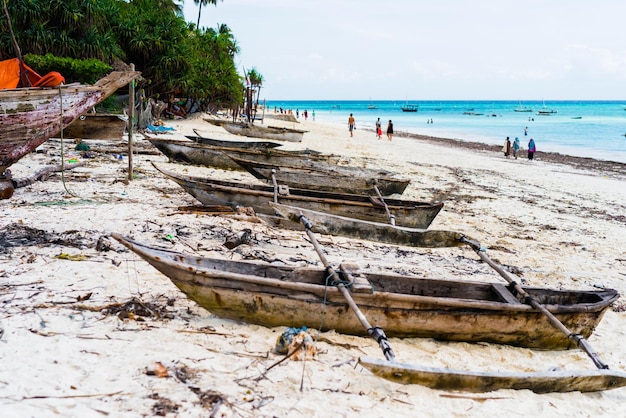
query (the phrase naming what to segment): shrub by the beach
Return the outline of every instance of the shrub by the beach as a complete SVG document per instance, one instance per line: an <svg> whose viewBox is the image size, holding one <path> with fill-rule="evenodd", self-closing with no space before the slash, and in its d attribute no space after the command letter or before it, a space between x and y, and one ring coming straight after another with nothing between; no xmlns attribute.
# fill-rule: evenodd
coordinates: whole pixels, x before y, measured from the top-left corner
<svg viewBox="0 0 626 418"><path fill-rule="evenodd" d="M76 59L56 56L49 53L44 55L26 54L24 57L26 64L42 75L52 71L56 71L60 73L65 77L66 83L77 82L92 84L96 82L105 75L112 70L111 66L97 59Z"/></svg>

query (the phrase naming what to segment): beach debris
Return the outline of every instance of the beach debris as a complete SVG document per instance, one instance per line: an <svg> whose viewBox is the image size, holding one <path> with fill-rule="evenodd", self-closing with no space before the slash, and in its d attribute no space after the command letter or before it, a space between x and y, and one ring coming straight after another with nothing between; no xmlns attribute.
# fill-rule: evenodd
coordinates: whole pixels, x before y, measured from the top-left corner
<svg viewBox="0 0 626 418"><path fill-rule="evenodd" d="M198 214L215 215L232 214L236 213L230 206L222 205L210 205L206 206L192 205L190 206L179 206L177 209L177 213L185 213Z"/></svg>
<svg viewBox="0 0 626 418"><path fill-rule="evenodd" d="M154 303L144 302L134 297L132 299L122 304L118 303L109 305L101 310L102 313L106 315L117 315L120 320L128 319L138 321L145 321L145 318L166 319L173 319L174 317L172 313L165 307ZM173 303L173 301L168 299L167 303L170 307Z"/></svg>
<svg viewBox="0 0 626 418"><path fill-rule="evenodd" d="M60 233L52 233L39 229L29 227L20 223L13 223L6 226L0 233L0 252L7 252L7 248L16 247L42 245L51 244L79 248L87 248L94 247L96 243L94 237L98 235L97 231L79 231L73 230Z"/></svg>
<svg viewBox="0 0 626 418"><path fill-rule="evenodd" d="M226 240L223 245L228 249L232 249L242 244L246 244L250 242L251 235L252 233L251 229L247 228L239 232L230 234L226 238Z"/></svg>
<svg viewBox="0 0 626 418"><path fill-rule="evenodd" d="M160 397L159 393L154 393L149 396L149 398L157 401L152 407L152 411L154 415L159 416L165 416L171 413L176 413L179 409L182 406L169 399Z"/></svg>
<svg viewBox="0 0 626 418"><path fill-rule="evenodd" d="M110 239L106 236L103 235L98 238L96 245L96 251L101 252L106 252L111 251L113 248Z"/></svg>
<svg viewBox="0 0 626 418"><path fill-rule="evenodd" d="M317 349L310 334L309 334L306 325L301 328L286 328L278 338L275 345L274 351L279 354L286 354L296 361L309 360L313 358L317 353Z"/></svg>
<svg viewBox="0 0 626 418"><path fill-rule="evenodd" d="M169 373L166 367L160 362L154 362L153 364L147 367L146 372L147 375L155 376L160 378L164 378L169 377Z"/></svg>
<svg viewBox="0 0 626 418"><path fill-rule="evenodd" d="M78 167L84 166L86 162L76 162L76 160L74 164L56 165L46 167L38 171L32 175L28 177L21 179L12 179L13 184L15 189L24 187L32 184L38 181L43 181L47 180L52 173L57 172L64 171L68 171Z"/></svg>
<svg viewBox="0 0 626 418"><path fill-rule="evenodd" d="M57 255L54 258L73 261L84 261L89 258L89 257L83 254L73 254L61 253Z"/></svg>

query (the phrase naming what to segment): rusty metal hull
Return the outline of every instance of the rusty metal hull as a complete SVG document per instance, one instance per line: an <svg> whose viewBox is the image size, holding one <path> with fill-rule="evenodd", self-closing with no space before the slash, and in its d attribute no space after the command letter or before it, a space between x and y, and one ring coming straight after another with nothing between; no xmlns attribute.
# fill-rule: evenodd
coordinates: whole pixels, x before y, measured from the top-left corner
<svg viewBox="0 0 626 418"><path fill-rule="evenodd" d="M371 324L381 327L389 337L422 337L453 341L486 342L545 349L572 348L571 341L553 327L541 312L525 304L502 296L502 285L480 282L445 280L358 271L355 266L340 266L339 271L351 271L351 277L359 277L360 283L366 282L366 287L352 286L352 297ZM222 317L270 327L283 326L319 328L354 335L368 335L339 290L327 284L328 273L325 269L303 268L263 263L204 258L147 246L113 232L112 236L145 260L166 276L186 295L207 310ZM581 291L556 290L524 287L526 291L540 302L573 332L587 337L592 334L606 310L618 297L618 292L613 289Z"/></svg>

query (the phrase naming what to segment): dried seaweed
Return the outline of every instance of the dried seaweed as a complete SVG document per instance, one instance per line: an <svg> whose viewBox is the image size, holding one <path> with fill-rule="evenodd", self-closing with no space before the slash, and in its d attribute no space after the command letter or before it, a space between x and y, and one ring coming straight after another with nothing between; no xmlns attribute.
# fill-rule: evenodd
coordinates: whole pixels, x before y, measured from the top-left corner
<svg viewBox="0 0 626 418"><path fill-rule="evenodd" d="M174 315L170 312L166 306L160 305L155 303L145 302L133 297L132 299L122 304L118 303L112 304L102 309L102 313L106 315L116 315L121 319L129 319L142 320L142 318L167 319L173 319ZM168 301L168 305L172 303L169 299Z"/></svg>
<svg viewBox="0 0 626 418"><path fill-rule="evenodd" d="M10 224L0 232L0 252L7 253L10 248L17 247L56 245L79 248L92 248L96 245L99 234L97 231L78 231L74 230L56 233L34 228L17 223Z"/></svg>

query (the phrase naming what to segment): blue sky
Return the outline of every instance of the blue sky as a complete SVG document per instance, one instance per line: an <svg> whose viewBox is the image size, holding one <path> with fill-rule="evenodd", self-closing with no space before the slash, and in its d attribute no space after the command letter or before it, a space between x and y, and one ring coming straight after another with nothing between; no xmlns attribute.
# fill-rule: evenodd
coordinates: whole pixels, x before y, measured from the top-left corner
<svg viewBox="0 0 626 418"><path fill-rule="evenodd" d="M200 26L214 28L223 23L231 28L240 48L236 61L240 71L254 67L264 76L264 85L261 97L270 100L302 99L307 100L543 100L626 100L626 43L625 38L626 2L609 0L525 0L521 1L497 0L384 0L226 0L203 8ZM185 16L188 21L197 22L198 8L191 0L185 0Z"/></svg>

